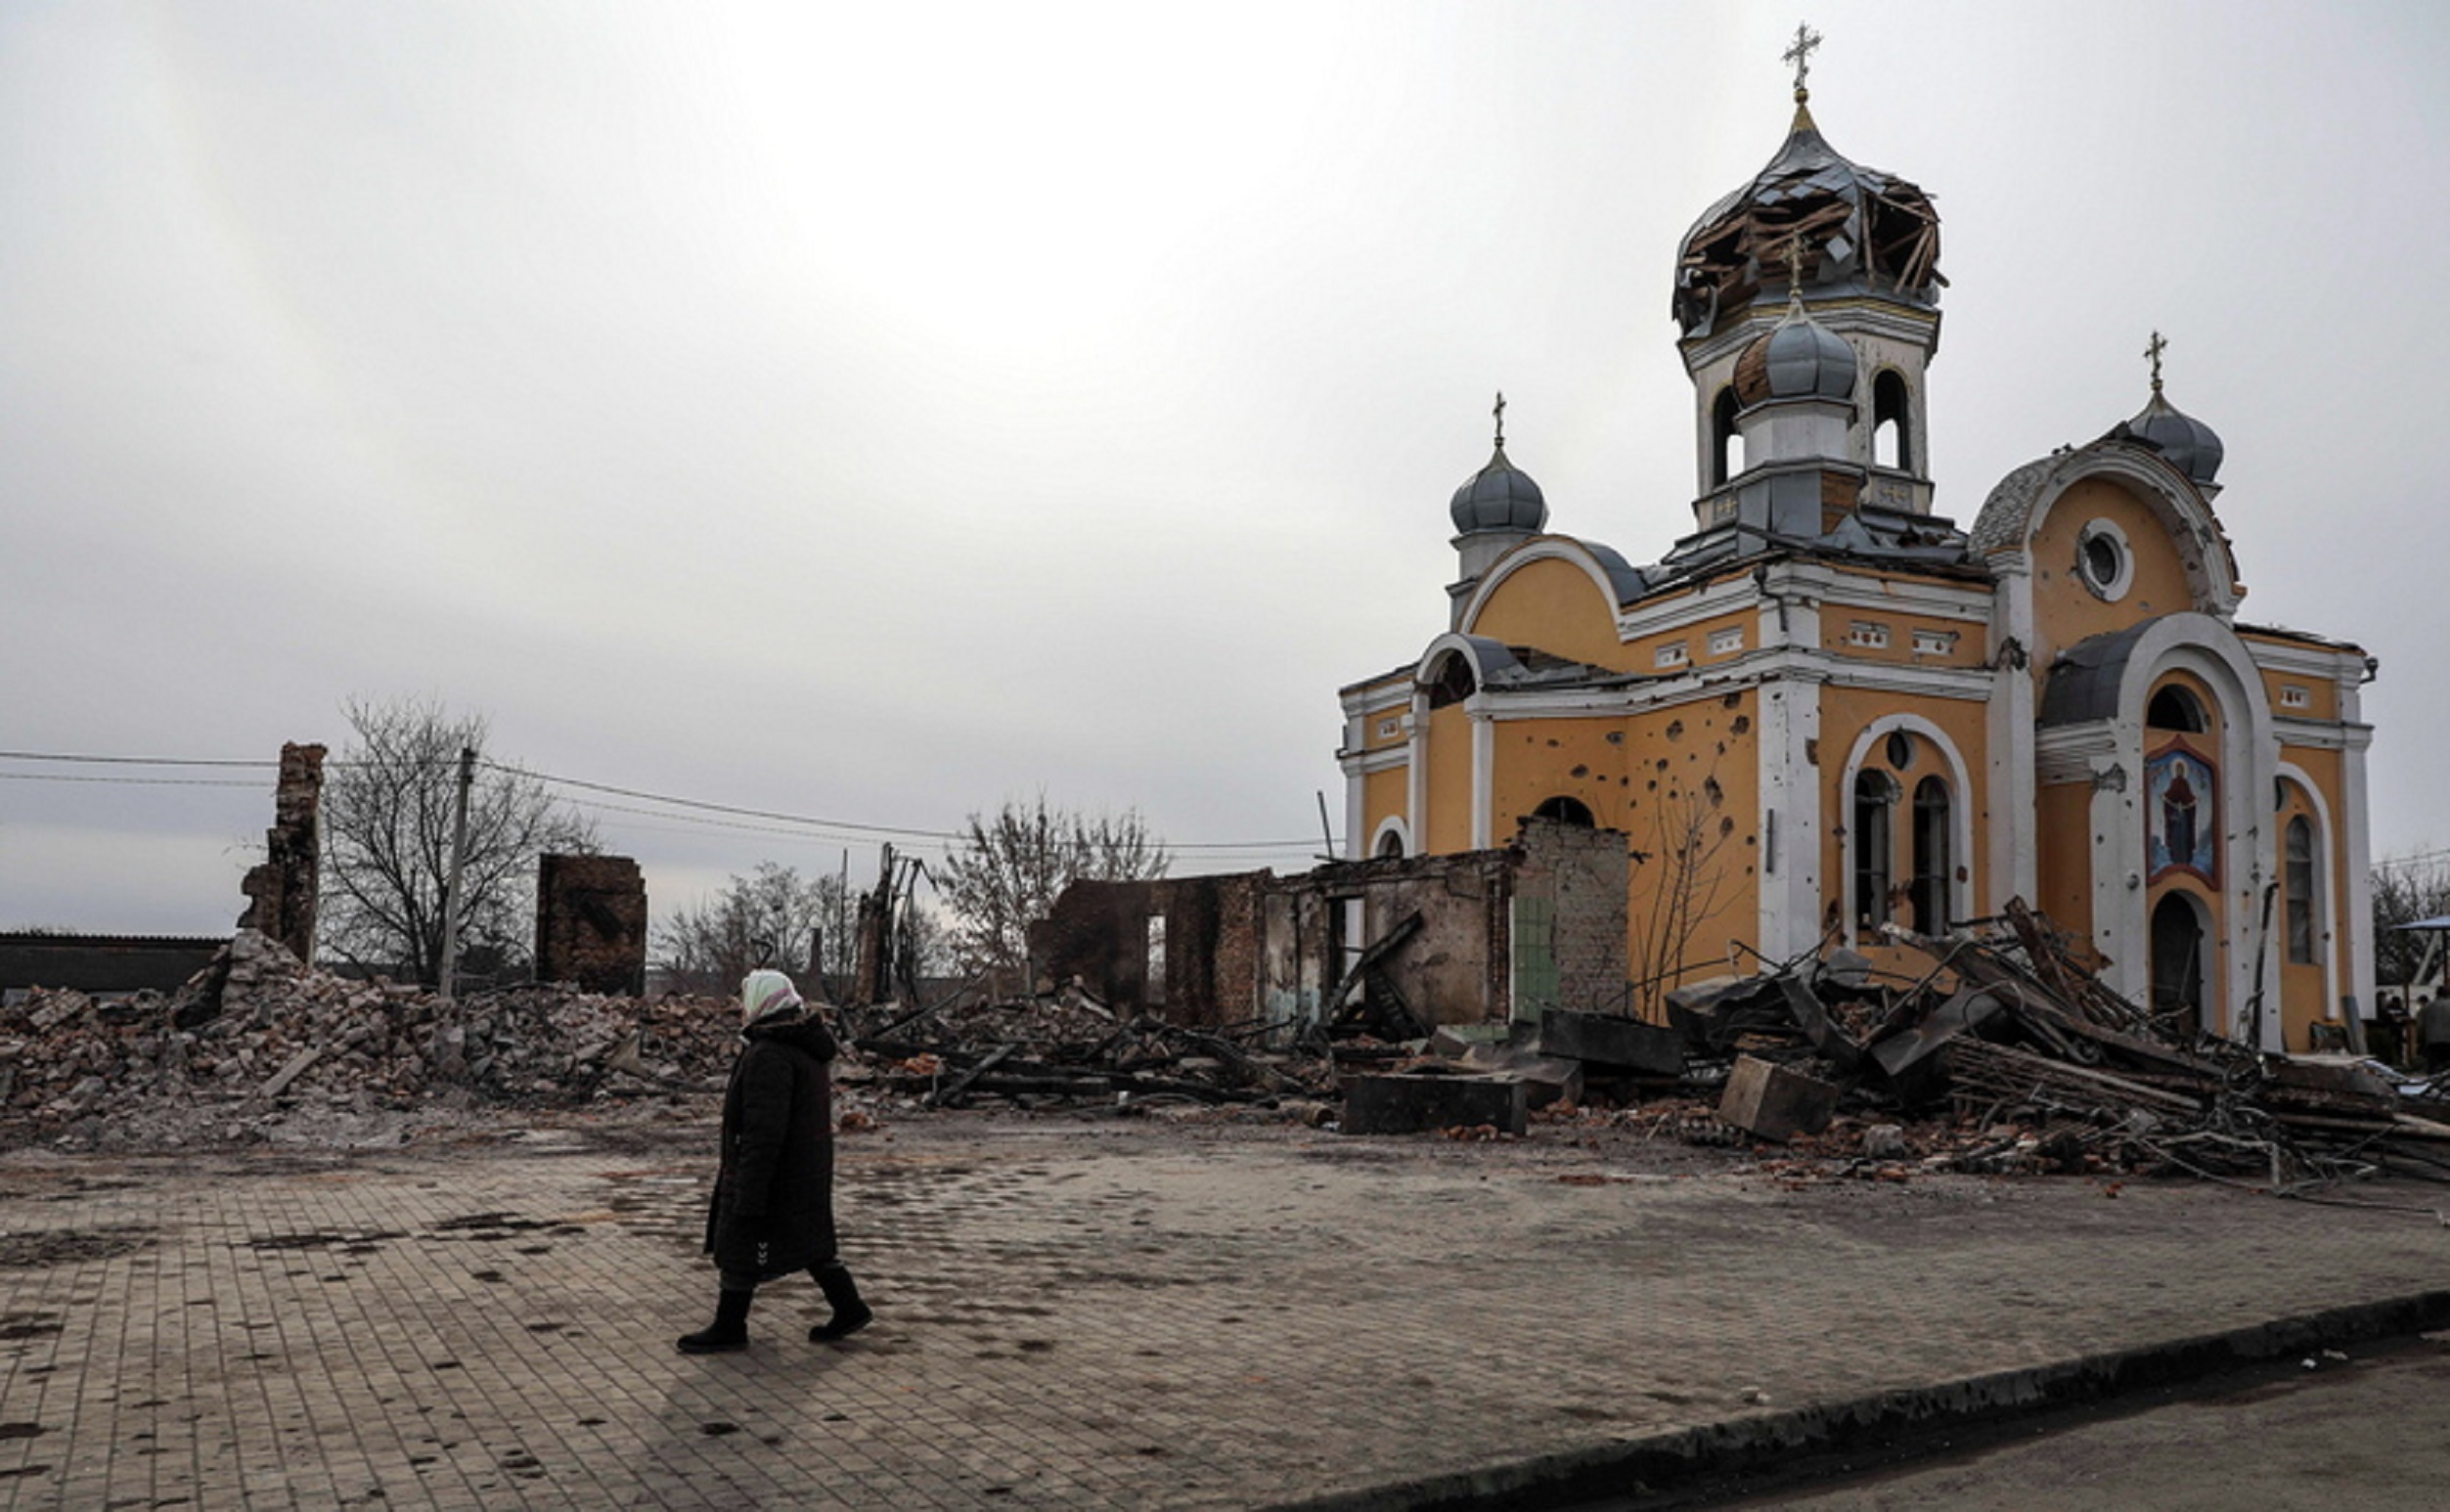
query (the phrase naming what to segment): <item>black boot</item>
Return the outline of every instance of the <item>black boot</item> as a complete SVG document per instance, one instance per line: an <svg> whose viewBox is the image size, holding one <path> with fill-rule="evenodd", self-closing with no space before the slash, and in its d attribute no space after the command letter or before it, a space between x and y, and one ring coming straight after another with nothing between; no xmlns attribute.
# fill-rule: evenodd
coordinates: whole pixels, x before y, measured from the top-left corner
<svg viewBox="0 0 2450 1512"><path fill-rule="evenodd" d="M811 1273L832 1309L832 1315L828 1320L811 1328L808 1337L813 1342L829 1342L843 1339L865 1328L873 1318L872 1310L862 1300L848 1268L836 1260L811 1267Z"/></svg>
<svg viewBox="0 0 2450 1512"><path fill-rule="evenodd" d="M681 1353L693 1355L740 1351L746 1347L745 1321L754 1296L753 1291L727 1289L720 1290L716 1318L706 1329L681 1337L676 1343Z"/></svg>

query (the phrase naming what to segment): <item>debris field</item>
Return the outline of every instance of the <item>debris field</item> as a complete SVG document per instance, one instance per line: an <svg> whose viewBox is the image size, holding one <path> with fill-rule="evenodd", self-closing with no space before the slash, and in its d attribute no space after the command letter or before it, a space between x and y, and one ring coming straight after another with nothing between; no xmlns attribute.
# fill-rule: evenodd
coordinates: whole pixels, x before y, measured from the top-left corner
<svg viewBox="0 0 2450 1512"><path fill-rule="evenodd" d="M1890 939L1924 969L1906 978L1840 948L1670 991L1665 1021L1549 1008L1534 1020L1444 1026L1425 1037L1386 1041L1383 1017L1336 1010L1296 1034L1263 1021L1192 1028L1101 1001L1078 987L1003 1002L958 990L933 1001L837 1008L844 1127L871 1127L885 1111L986 1106L1120 1116L1279 1118L1359 1134L1437 1133L1497 1140L1550 1128L1748 1150L1784 1178L1907 1179L1917 1172L2181 1174L2293 1192L2374 1175L2450 1177L2450 1090L2362 1058L2271 1056L2150 1013L2100 985L2098 956L2014 903L2004 914L1933 939L1891 927ZM246 930L179 991L110 1001L40 989L0 1014L0 1140L90 1144L258 1139L302 1108L379 1112L567 1109L717 1094L736 1049L736 1006L722 998L607 996L538 984L446 1000L423 990L308 968L269 936Z"/></svg>

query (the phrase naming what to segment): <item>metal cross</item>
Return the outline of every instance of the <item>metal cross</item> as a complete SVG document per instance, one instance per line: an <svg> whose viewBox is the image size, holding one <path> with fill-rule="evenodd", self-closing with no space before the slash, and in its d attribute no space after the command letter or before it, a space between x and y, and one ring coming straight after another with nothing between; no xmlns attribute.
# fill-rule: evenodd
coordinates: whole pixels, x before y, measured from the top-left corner
<svg viewBox="0 0 2450 1512"><path fill-rule="evenodd" d="M2153 393L2159 395L2162 389L2161 367L2161 355L2168 344L2160 333L2155 329L2145 352L2151 364L2151 380Z"/></svg>
<svg viewBox="0 0 2450 1512"><path fill-rule="evenodd" d="M1506 402L1501 390L1497 391L1492 412L1495 422L1495 445L1501 450L1503 443L1503 413L1506 407Z"/></svg>
<svg viewBox="0 0 2450 1512"><path fill-rule="evenodd" d="M1782 60L1794 64L1796 67L1796 88L1799 94L1804 93L1810 53L1822 43L1821 35L1810 30L1806 23L1799 22L1794 42L1782 55Z"/></svg>

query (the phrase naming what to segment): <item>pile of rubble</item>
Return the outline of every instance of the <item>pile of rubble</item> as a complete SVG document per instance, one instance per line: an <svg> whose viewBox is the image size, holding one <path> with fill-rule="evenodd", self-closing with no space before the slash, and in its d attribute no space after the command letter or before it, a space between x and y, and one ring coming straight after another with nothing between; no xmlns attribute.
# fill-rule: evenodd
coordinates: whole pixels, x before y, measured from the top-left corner
<svg viewBox="0 0 2450 1512"><path fill-rule="evenodd" d="M533 985L446 1000L420 989L345 978L308 966L264 934L243 929L209 966L175 992L101 1001L76 991L35 991L0 1014L0 1130L15 1139L139 1119L175 1134L178 1110L251 1118L304 1102L368 1113L457 1106L568 1107L630 1091L718 1089L736 1050L737 1007L728 1000L674 998L646 1001Z"/></svg>
<svg viewBox="0 0 2450 1512"><path fill-rule="evenodd" d="M1355 1084L1344 1127L1363 1133L1472 1125L1520 1134L1534 1108L1653 1090L1689 1099L1616 1115L1690 1142L1766 1141L1865 1174L1911 1171L2182 1173L2286 1190L2377 1174L2450 1177L2450 1090L2359 1057L2272 1056L2152 1014L2103 986L2101 957L2013 902L2002 916L1935 940L1891 926L1887 937L1923 960L1915 976L1890 979L1861 955L1842 950L1742 977L1722 977L1670 992L1667 1024L1555 1011L1492 1043L1446 1032L1431 1047L1445 1055ZM1709 1117L1694 1116L1694 1093L1715 1095Z"/></svg>
<svg viewBox="0 0 2450 1512"><path fill-rule="evenodd" d="M853 1046L871 1060L876 1087L919 1098L928 1107L958 1107L991 1096L1027 1109L1097 1104L1134 1108L1166 1102L1281 1106L1288 1100L1309 1103L1336 1093L1332 1061L1322 1055L1266 1049L1269 1027L1259 1022L1198 1029L1168 1023L1145 1013L1121 1013L1076 987L1049 995L1018 1001L963 1001L959 994L911 1011L895 1005L844 1014Z"/></svg>

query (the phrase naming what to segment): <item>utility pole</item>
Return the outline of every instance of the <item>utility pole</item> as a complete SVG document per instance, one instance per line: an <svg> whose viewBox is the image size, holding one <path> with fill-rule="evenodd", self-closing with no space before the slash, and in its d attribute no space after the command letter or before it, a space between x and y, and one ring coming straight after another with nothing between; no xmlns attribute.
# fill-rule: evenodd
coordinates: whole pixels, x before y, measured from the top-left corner
<svg viewBox="0 0 2450 1512"><path fill-rule="evenodd" d="M463 875L468 844L468 807L477 754L473 748L464 746L459 757L453 845L447 872L443 934L438 972L438 996L448 1001L454 997L459 937L463 919Z"/></svg>

